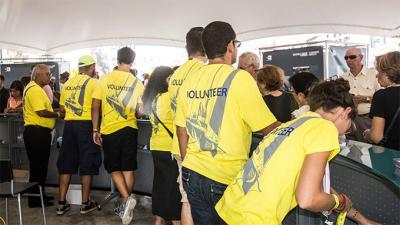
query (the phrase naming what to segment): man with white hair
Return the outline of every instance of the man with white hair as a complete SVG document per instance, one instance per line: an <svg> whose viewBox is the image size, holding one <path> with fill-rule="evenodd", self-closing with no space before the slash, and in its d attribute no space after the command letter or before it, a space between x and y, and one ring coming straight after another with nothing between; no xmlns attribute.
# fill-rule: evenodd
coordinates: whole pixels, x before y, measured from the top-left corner
<svg viewBox="0 0 400 225"><path fill-rule="evenodd" d="M259 67L260 66L260 62L259 57L255 54L251 52L246 52L244 53L243 53L239 56L238 69L240 69L244 70L248 72L256 79L256 71Z"/></svg>
<svg viewBox="0 0 400 225"><path fill-rule="evenodd" d="M354 96L353 99L357 105L358 115L354 121L356 125L357 130L353 138L359 141L367 141L362 137L362 132L366 129L371 127L371 120L368 115L370 111L372 96L380 87L376 77L377 72L373 69L369 69L365 67L362 63L363 56L361 50L358 48L349 48L346 52L345 57L344 57L349 68L349 71L345 72L341 77L349 81L350 87L350 93Z"/></svg>
<svg viewBox="0 0 400 225"><path fill-rule="evenodd" d="M49 83L51 75L51 72L49 66L43 64L39 64L34 67L32 74L32 81L28 83L24 91L23 99L24 129L23 137L25 146L30 164L30 173L29 182L39 182L43 189L44 194L44 190L48 167L51 144L51 130L55 127L56 118L61 116L59 112L54 112L50 101L47 97L43 87ZM30 208L41 207L41 202L38 197L28 196L28 204ZM50 206L54 203L44 200L44 206ZM31 193L39 194L39 188L34 188Z"/></svg>

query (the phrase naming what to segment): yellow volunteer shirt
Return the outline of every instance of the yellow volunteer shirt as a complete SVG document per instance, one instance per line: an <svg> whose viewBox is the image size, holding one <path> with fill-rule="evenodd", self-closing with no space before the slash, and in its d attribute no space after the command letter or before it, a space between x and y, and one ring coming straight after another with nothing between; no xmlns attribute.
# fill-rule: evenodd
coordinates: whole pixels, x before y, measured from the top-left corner
<svg viewBox="0 0 400 225"><path fill-rule="evenodd" d="M223 196L217 204L215 208L223 220L229 224L235 224L248 225L261 224L276 225L280 224L290 210L298 204L295 197L295 194L300 173L306 155L318 152L331 152L329 160L333 158L339 151L338 135L338 131L334 124L327 120L322 119L317 113L311 112L306 112L299 118L286 123L277 128L264 138L249 160L228 187L225 191Z"/></svg>
<svg viewBox="0 0 400 225"><path fill-rule="evenodd" d="M37 113L37 111L45 110L53 112L52 106L49 99L46 94L44 90L36 82L32 81L25 87L23 101L24 125L24 126L35 125L52 129L54 128L56 120L55 118L50 118L40 117Z"/></svg>
<svg viewBox="0 0 400 225"><path fill-rule="evenodd" d="M211 64L203 67L185 81L178 96L175 124L181 127L186 127L189 136L187 153L183 162L184 166L217 182L228 184L232 181L248 159L252 132L260 130L275 122L275 118L264 102L253 77L247 72L243 70L236 70L231 66L224 64Z"/></svg>
<svg viewBox="0 0 400 225"><path fill-rule="evenodd" d="M152 126L152 135L150 141L150 150L166 151L171 152L172 148L172 143L173 139L170 136L167 131L161 123L156 119L152 112L150 115L150 119ZM153 110L157 115L158 117L163 123L172 133L174 132L173 123L173 115L171 107L171 101L170 94L167 92L156 97L153 103Z"/></svg>
<svg viewBox="0 0 400 225"><path fill-rule="evenodd" d="M170 93L171 99L171 107L173 111L174 114L176 110L176 101L180 88L185 80L187 78L192 74L196 72L202 67L205 66L203 62L195 59L191 59L186 62L178 68L170 78L168 92ZM174 133L172 150L172 154L180 155L179 146L179 145L176 133Z"/></svg>
<svg viewBox="0 0 400 225"><path fill-rule="evenodd" d="M79 74L66 82L61 90L60 105L64 106L66 112L65 116L65 120L91 120L92 97L94 90L98 88L98 80L92 78L87 75L83 74Z"/></svg>
<svg viewBox="0 0 400 225"><path fill-rule="evenodd" d="M125 127L131 127L137 129L136 119L137 119L135 114L137 105L141 101L140 99L143 93L144 88L140 80L139 80L130 73L116 70L101 77L99 81L99 87L94 91L93 96L94 99L98 99L102 101L102 118L100 132L105 135L113 133Z"/></svg>

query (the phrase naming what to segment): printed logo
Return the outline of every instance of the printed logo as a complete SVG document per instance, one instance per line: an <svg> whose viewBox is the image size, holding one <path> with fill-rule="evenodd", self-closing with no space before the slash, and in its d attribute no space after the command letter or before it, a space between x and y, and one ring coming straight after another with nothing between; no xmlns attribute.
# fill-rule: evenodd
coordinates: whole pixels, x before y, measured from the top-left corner
<svg viewBox="0 0 400 225"><path fill-rule="evenodd" d="M125 120L128 119L128 114L127 116L126 109L128 104L132 96L136 86L138 79L135 79L131 86L125 86L130 76L128 76L125 81L124 85L122 86L111 84L107 85L107 89L112 91L114 93L111 95L107 95L106 98L107 103L111 106L111 108L117 112L119 116L125 119ZM127 93L123 99L122 96L121 97L123 91ZM107 113L103 116L107 116L111 111Z"/></svg>
<svg viewBox="0 0 400 225"><path fill-rule="evenodd" d="M64 89L67 90L72 91L71 95L67 98L65 103L65 107L73 112L74 114L78 116L82 116L84 110L83 109L85 94L86 87L88 82L89 82L90 78L87 78L82 85L79 85L80 81L84 78L82 78L78 81L78 85L74 86L69 86ZM76 94L79 92L79 95Z"/></svg>
<svg viewBox="0 0 400 225"><path fill-rule="evenodd" d="M192 99L200 99L207 98L205 104L200 103L199 106L198 111L187 117L187 129L191 137L196 140L199 144L202 151L210 151L212 158L219 153L226 153L218 144L220 139L219 136L223 118L224 114L227 97L227 93L235 76L239 70L234 70L229 74L222 87L216 88L211 88L207 90L191 90L187 91L187 96ZM211 117L208 113L208 108L211 104L210 102L212 99L215 103L211 113Z"/></svg>
<svg viewBox="0 0 400 225"><path fill-rule="evenodd" d="M304 123L310 119L317 118L319 117L304 117L297 120L288 127L278 128L274 129L271 133L266 136L261 143L262 144L264 140L268 139L271 135L276 135L275 139L262 150L260 149L260 145L257 148L253 153L252 157L248 161L245 165L242 172L242 178L237 179L237 183L241 181L241 186L245 195L250 191L254 191L261 192L260 184L259 183L259 179L262 174L264 168L268 162L286 138L290 136L293 131L299 127Z"/></svg>

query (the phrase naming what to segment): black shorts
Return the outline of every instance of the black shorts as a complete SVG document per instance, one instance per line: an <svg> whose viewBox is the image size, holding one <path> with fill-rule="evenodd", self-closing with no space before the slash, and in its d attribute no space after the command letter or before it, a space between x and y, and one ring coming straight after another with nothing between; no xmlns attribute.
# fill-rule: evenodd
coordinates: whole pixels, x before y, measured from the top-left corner
<svg viewBox="0 0 400 225"><path fill-rule="evenodd" d="M153 157L154 167L154 174L152 196L152 211L153 215L157 215L168 221L171 220L180 220L181 216L181 209L182 205L181 200L181 195L179 189L179 185L177 180L179 173L178 167L177 163L173 157L172 157L170 152L160 151L156 151L152 150L151 152Z"/></svg>
<svg viewBox="0 0 400 225"><path fill-rule="evenodd" d="M106 170L110 173L116 171L135 171L137 168L137 137L138 133L137 129L129 127L125 127L115 132L107 135L102 135L102 143L104 154L104 166Z"/></svg>
<svg viewBox="0 0 400 225"><path fill-rule="evenodd" d="M99 175L99 168L102 162L101 157L101 153L100 146L96 145L93 141L92 132L92 121L65 121L63 132L63 139L58 158L57 162L57 166L59 174L76 174L79 168L79 176L92 175Z"/></svg>

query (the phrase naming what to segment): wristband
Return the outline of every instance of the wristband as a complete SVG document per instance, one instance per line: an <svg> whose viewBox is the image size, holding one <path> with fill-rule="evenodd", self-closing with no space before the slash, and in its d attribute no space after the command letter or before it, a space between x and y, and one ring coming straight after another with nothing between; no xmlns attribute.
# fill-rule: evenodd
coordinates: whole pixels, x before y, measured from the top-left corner
<svg viewBox="0 0 400 225"><path fill-rule="evenodd" d="M93 129L93 133L97 133L98 131L98 129Z"/></svg>
<svg viewBox="0 0 400 225"><path fill-rule="evenodd" d="M338 208L340 204L339 198L336 194L332 194L332 196L333 196L335 201L335 205L328 211L330 211L334 210Z"/></svg>

